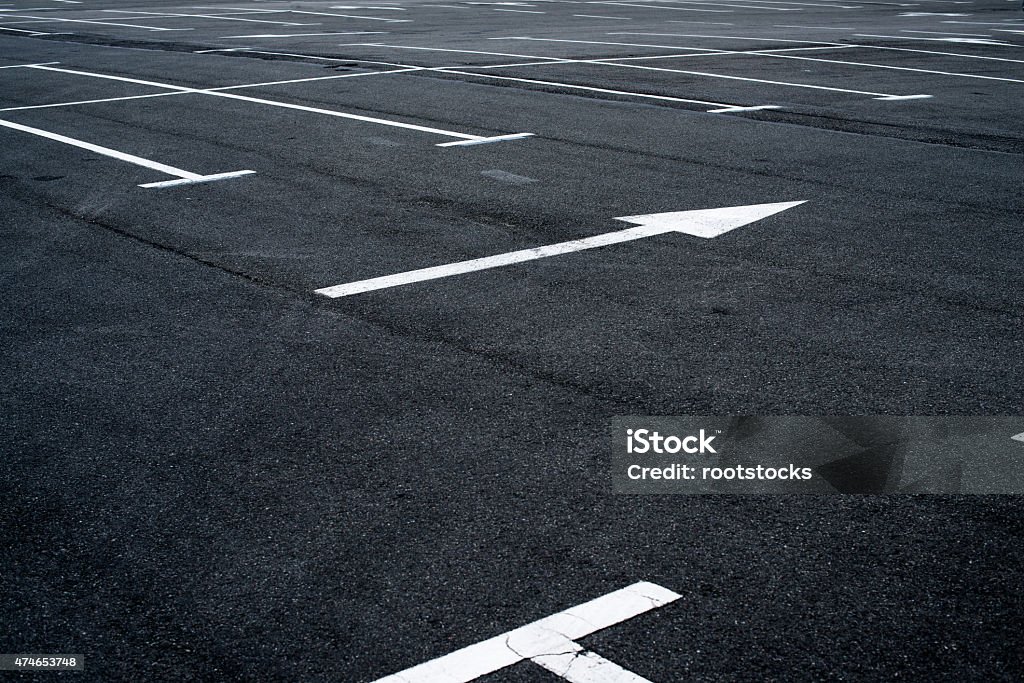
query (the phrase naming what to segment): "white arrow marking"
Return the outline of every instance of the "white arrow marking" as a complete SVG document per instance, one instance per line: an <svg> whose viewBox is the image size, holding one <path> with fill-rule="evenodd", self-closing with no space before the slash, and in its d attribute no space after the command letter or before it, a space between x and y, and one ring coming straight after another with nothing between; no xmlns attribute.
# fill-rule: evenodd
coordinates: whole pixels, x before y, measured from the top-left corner
<svg viewBox="0 0 1024 683"><path fill-rule="evenodd" d="M374 683L465 683L528 659L567 680L580 683L650 683L644 679L593 653L586 651L573 641L672 602L682 597L672 591L648 582L639 582L627 587L513 630L379 680Z"/></svg>
<svg viewBox="0 0 1024 683"><path fill-rule="evenodd" d="M787 202L631 216L615 218L640 226L586 238L401 273L317 289L315 293L334 298L488 269L620 243L671 232L679 232L703 238L712 238L804 203L804 201Z"/></svg>
<svg viewBox="0 0 1024 683"><path fill-rule="evenodd" d="M1021 433L1011 437L1011 439L1016 440L1022 442L1024 442L1024 432Z"/></svg>

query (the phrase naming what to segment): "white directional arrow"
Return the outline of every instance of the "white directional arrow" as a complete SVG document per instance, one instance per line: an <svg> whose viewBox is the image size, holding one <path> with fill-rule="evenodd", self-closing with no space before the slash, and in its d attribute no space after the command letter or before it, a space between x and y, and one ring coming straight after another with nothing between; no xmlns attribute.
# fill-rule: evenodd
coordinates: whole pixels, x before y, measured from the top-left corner
<svg viewBox="0 0 1024 683"><path fill-rule="evenodd" d="M315 290L317 294L335 298L498 267L635 240L665 233L678 232L704 238L713 238L740 227L802 204L804 201L776 203L620 217L615 219L636 224L636 227L580 239L496 255L327 287Z"/></svg>

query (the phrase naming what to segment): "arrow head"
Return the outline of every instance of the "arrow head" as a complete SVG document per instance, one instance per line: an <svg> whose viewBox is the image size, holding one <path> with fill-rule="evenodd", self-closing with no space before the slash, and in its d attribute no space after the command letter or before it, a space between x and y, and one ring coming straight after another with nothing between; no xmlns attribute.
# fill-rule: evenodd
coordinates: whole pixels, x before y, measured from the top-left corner
<svg viewBox="0 0 1024 683"><path fill-rule="evenodd" d="M651 235L666 232L679 232L703 238L713 238L745 225L805 203L800 201L764 204L697 210L661 213L620 217L615 219L650 228Z"/></svg>

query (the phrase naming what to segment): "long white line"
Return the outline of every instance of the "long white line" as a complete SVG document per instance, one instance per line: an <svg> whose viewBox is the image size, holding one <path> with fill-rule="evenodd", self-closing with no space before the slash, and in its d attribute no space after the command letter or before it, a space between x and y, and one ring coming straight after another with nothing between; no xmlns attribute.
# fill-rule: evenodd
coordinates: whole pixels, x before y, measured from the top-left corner
<svg viewBox="0 0 1024 683"><path fill-rule="evenodd" d="M461 50L415 46L407 46L373 43L356 43L350 45L369 46L377 46L402 49L436 51L523 57L544 60L536 62L490 65L469 65L453 67L419 67L425 71L432 71L488 79L518 82L536 85L583 91L689 104L696 104L714 107L705 113L731 113L780 108L775 105L739 105L710 101L651 94L633 91L626 91L544 80L523 78L471 72L461 69L491 69L565 63L601 63L596 61L538 57L529 55ZM415 68L410 66L386 62L375 62L371 60L351 59L344 60L319 57L315 57L328 61L353 61L384 64L406 68ZM308 56L286 53L268 53L286 56Z"/></svg>
<svg viewBox="0 0 1024 683"><path fill-rule="evenodd" d="M559 653L582 651L573 641L678 600L680 595L663 587L647 582L640 582L449 654L380 679L374 683L465 683L528 659L563 677L563 668L555 668L565 660L558 659ZM629 681L644 681L641 677L626 678L610 669L600 661L592 660L593 665L613 674L600 679L598 672L583 678L568 678L568 680L588 683L603 680L607 683L625 683ZM579 662L580 671L587 668L588 662ZM628 673L614 665L620 671Z"/></svg>
<svg viewBox="0 0 1024 683"><path fill-rule="evenodd" d="M26 67L63 73L138 84L182 92L188 92L237 100L318 114L435 134L467 140L473 140L479 143L500 141L522 137L532 136L532 134L513 134L517 137L502 136L480 136L390 120L313 107L213 90L198 89L139 79L47 66Z"/></svg>
<svg viewBox="0 0 1024 683"><path fill-rule="evenodd" d="M144 29L154 31L171 31L194 30L190 28L167 28L130 24L77 19L60 18L42 17L30 15L8 15L3 16L12 16L16 18L22 18L38 20L41 23L59 23L64 22L92 24Z"/></svg>
<svg viewBox="0 0 1024 683"><path fill-rule="evenodd" d="M139 187L153 188L166 187L179 185L209 182L217 180L237 177L254 173L254 171L246 170L210 175L198 174L123 152L36 128L0 119L0 126L46 138L126 162L161 172L176 177L178 180L144 184Z"/></svg>
<svg viewBox="0 0 1024 683"><path fill-rule="evenodd" d="M751 107L739 106L723 103L651 94L632 91L625 91L543 80L475 73L446 67L439 67L431 69L438 72L455 74L481 78L517 82L552 87L608 94L682 103L703 105L713 107L708 113L727 113L758 109L777 108L772 105L760 105Z"/></svg>
<svg viewBox="0 0 1024 683"><path fill-rule="evenodd" d="M392 23L408 23L412 21L407 19L398 19L353 15L318 12L295 10L284 10L290 13L311 15L339 17L355 19L380 21Z"/></svg>
<svg viewBox="0 0 1024 683"><path fill-rule="evenodd" d="M841 48L854 48L914 53L1006 62L1024 63L1024 60L1000 57L995 57L962 53L952 53L944 51L871 45L858 43L838 43L823 41L790 40L728 36L717 36L697 34L654 33L646 32L609 32L608 35L636 35L678 37L715 38L764 42L785 42L812 45L826 45Z"/></svg>
<svg viewBox="0 0 1024 683"><path fill-rule="evenodd" d="M353 31L349 32L337 32L315 33L293 34L256 34L242 35L220 36L219 39L259 39L274 38L272 39L303 37L324 36L381 34L388 33L381 31Z"/></svg>
<svg viewBox="0 0 1024 683"><path fill-rule="evenodd" d="M803 11L798 8L787 8L769 7L757 5L753 5L737 4L729 2L705 2L698 0L686 0L685 4L689 4L724 7L730 7L742 9L757 9L775 11ZM691 9L687 7L657 5L655 6L647 6L661 9L683 11L687 11ZM589 4L616 4L607 2L594 2Z"/></svg>
<svg viewBox="0 0 1024 683"><path fill-rule="evenodd" d="M621 2L603 2L599 4L633 7L648 8L661 9L661 6ZM712 13L732 13L732 10L719 10L695 8L675 8L682 11L686 11Z"/></svg>
<svg viewBox="0 0 1024 683"><path fill-rule="evenodd" d="M217 19L229 21L235 21L268 24L291 26L306 26L321 25L318 23L310 23L288 22L252 19L234 16L201 14L169 13L163 13L143 11L138 11L102 10L108 12L127 14L137 14L149 16L156 18L194 18Z"/></svg>
<svg viewBox="0 0 1024 683"><path fill-rule="evenodd" d="M584 63L605 63L617 61L703 56L728 55L753 55L779 59L785 59L864 67L958 77L1016 83L1024 83L1024 80L964 73L906 67L821 58L779 54L784 51L809 50L833 50L855 48L859 45L830 46L744 51L719 50L712 48L703 48L709 51L704 53L694 54L624 58L613 58L594 60L578 60ZM673 46L657 46L653 45L558 39L528 38L514 38L517 39L554 42L620 45L625 46L669 48ZM679 49L699 49L682 45ZM905 96L894 96L905 100ZM1023 62L1024 60L1010 60Z"/></svg>
<svg viewBox="0 0 1024 683"><path fill-rule="evenodd" d="M60 63L58 62L48 62L44 63L20 64L6 65L0 66L0 69L19 68L23 68L38 67L50 65Z"/></svg>
<svg viewBox="0 0 1024 683"><path fill-rule="evenodd" d="M0 112L9 111L17 111L105 103L172 96L207 93L230 90L254 88L307 82L383 75L416 71L427 70L427 67L403 66L402 67L387 71L374 71L355 73L267 82L240 84L203 89L189 89L139 95L96 99L23 106L0 108Z"/></svg>
<svg viewBox="0 0 1024 683"><path fill-rule="evenodd" d="M899 95L857 90L818 85L778 81L737 76L715 73L622 63L621 61L591 60L578 62L618 67L702 76L706 77L800 88L871 96L875 99L887 101L929 98L931 95ZM638 47L647 47L667 49L687 49L674 46L640 44L618 43L620 45L630 45ZM562 43L562 39L551 39L524 37L508 37L499 39L513 40L556 41ZM575 42L597 42L595 41L571 41Z"/></svg>

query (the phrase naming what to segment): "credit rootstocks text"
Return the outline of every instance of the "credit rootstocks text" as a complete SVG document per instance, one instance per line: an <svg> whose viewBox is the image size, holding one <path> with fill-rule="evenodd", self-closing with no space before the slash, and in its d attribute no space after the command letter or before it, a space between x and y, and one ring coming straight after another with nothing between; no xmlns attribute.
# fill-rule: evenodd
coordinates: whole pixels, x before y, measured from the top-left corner
<svg viewBox="0 0 1024 683"><path fill-rule="evenodd" d="M726 466L709 466L674 463L666 466L648 467L634 463L627 467L627 477L632 480L809 480L813 477L812 468L790 464L777 467L736 465ZM716 435L708 435L703 428L698 433L681 437L674 435L663 436L657 431L645 429L626 429L628 454L674 455L682 453L690 455L719 454L714 443Z"/></svg>

